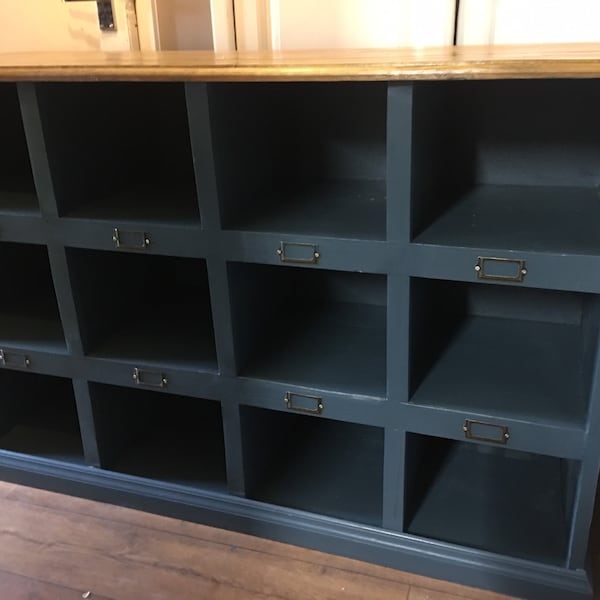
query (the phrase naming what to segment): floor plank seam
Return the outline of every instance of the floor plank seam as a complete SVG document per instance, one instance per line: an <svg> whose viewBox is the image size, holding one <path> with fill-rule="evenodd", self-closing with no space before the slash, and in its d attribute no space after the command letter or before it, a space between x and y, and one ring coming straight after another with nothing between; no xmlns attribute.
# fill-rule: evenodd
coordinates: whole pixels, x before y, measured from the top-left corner
<svg viewBox="0 0 600 600"><path fill-rule="evenodd" d="M234 547L249 552L266 556L281 557L280 553L267 551L250 546L244 546L237 543L224 542L180 532L175 532L160 528L143 525L133 525L125 520L93 515L79 511L59 508L13 498L0 499L16 503L33 506L65 515L74 514L99 521L104 521L118 525L126 525L174 536L178 536L185 539L194 540L223 547ZM390 577L370 574L344 567L335 566L335 569L341 572L377 579L400 585L407 585L407 583ZM319 561L296 557L292 557L288 559L301 563L312 565L322 565ZM282 542L266 539L268 543L287 545ZM377 568L392 569L373 563L367 563ZM354 561L358 559L341 556L345 560ZM236 532L231 531L232 534L247 535ZM311 552L320 552L312 549L305 549ZM209 525L197 524L202 527L210 527ZM256 538L261 541L265 541L265 538ZM398 571L399 574L405 571Z"/></svg>
<svg viewBox="0 0 600 600"><path fill-rule="evenodd" d="M69 586L62 583L58 583L54 581L51 581L27 574L20 573L0 567L0 575L3 574L24 579L25 579L45 585L62 588L62 589L72 591L76 593L82 594L90 590L81 589ZM116 598L110 597L103 594L98 594L94 597L104 600L119 600ZM91 599L94 596L90 596Z"/></svg>
<svg viewBox="0 0 600 600"><path fill-rule="evenodd" d="M272 552L236 543L220 541L183 532L174 532L164 528L145 525L132 524L124 519L95 515L80 511L57 507L6 496L1 501L7 500L11 502L45 509L58 514L66 515L75 514L81 517L92 519L98 522L106 522L118 525L125 525L163 534L222 547L231 547L267 557L281 558L281 554L274 551ZM330 567L339 572L371 579L384 581L390 584L417 587L433 592L439 592L439 589L418 586L386 575L375 575L340 566ZM322 565L320 561L297 557L292 557L288 560L308 565L315 566ZM467 595L461 590L451 592L456 596L470 600L477 596ZM120 557L134 564L148 565L151 563L139 562L127 557ZM148 516L148 513L125 507L118 507L127 510ZM178 522L188 523L202 527L212 527L199 523L183 521L173 519ZM265 540L269 543L288 545L274 540ZM392 569L384 566L368 563L377 568ZM357 559L347 557L340 557L344 560L353 561ZM162 515L149 515L167 519L172 518ZM98 503L109 508L114 505L104 503ZM250 535L237 532L230 532L237 535ZM446 582L450 585L462 586L453 582ZM311 552L319 552L316 550L306 549ZM264 542L265 538L256 538ZM478 590L473 587L473 594ZM407 573L408 578L413 574ZM447 583L440 580L440 584ZM262 594L258 590L254 593ZM92 500L85 500L91 502L97 502ZM403 571L397 572L404 575Z"/></svg>

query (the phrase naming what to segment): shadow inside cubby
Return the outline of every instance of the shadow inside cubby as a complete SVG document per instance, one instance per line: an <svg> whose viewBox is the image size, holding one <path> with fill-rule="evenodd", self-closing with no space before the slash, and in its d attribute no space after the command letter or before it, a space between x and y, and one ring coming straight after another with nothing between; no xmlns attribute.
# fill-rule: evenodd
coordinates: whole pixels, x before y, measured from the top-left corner
<svg viewBox="0 0 600 600"><path fill-rule="evenodd" d="M594 367L600 318L600 305L595 295L495 285L412 278L411 282L410 309L410 401L419 404L451 408L581 428L586 421Z"/></svg>
<svg viewBox="0 0 600 600"><path fill-rule="evenodd" d="M58 377L7 370L0 370L0 449L42 458L68 462L83 463L84 458L76 404L71 380Z"/></svg>
<svg viewBox="0 0 600 600"><path fill-rule="evenodd" d="M217 371L217 362L206 264L205 260L129 253L68 249L67 253L74 295L85 352L90 356L130 362L144 362L160 366Z"/></svg>
<svg viewBox="0 0 600 600"><path fill-rule="evenodd" d="M379 275L251 264L229 263L229 272L234 340L239 375L268 380L280 381L335 391L386 398L386 276Z"/></svg>
<svg viewBox="0 0 600 600"><path fill-rule="evenodd" d="M184 87L183 83L78 83L37 83L39 106L59 214L68 217L130 221L150 221L156 223L186 223L199 221L200 217L196 190Z"/></svg>
<svg viewBox="0 0 600 600"><path fill-rule="evenodd" d="M567 555L571 522L579 472L579 462L487 445L456 441L415 434L407 434L405 494L405 531L411 534L515 557L564 566Z"/></svg>
<svg viewBox="0 0 600 600"><path fill-rule="evenodd" d="M224 228L245 231L295 233L365 239L386 239L386 119L387 87L384 82L280 83L218 83L209 85L210 110L221 217Z"/></svg>
<svg viewBox="0 0 600 600"><path fill-rule="evenodd" d="M246 406L241 406L242 439L247 496L256 500L380 527L382 523L383 483L383 448L384 432L382 428Z"/></svg>
<svg viewBox="0 0 600 600"><path fill-rule="evenodd" d="M415 86L414 136L417 141L413 150L412 239L418 243L438 245L587 254L600 254L599 222L600 142L597 132L600 128L600 80L552 81L518 81L422 82Z"/></svg>
<svg viewBox="0 0 600 600"><path fill-rule="evenodd" d="M0 242L0 275L3 285L0 297L0 349L6 347L35 350L47 352L66 352L66 345L46 246L5 242Z"/></svg>
<svg viewBox="0 0 600 600"><path fill-rule="evenodd" d="M21 116L16 84L10 83L0 83L0 129L2 133L0 141L0 214L16 214L20 215L39 214L39 206L29 157L29 153Z"/></svg>
<svg viewBox="0 0 600 600"><path fill-rule="evenodd" d="M98 446L102 467L108 470L170 483L224 492L227 488L223 427L220 404L216 401L94 383L89 383Z"/></svg>

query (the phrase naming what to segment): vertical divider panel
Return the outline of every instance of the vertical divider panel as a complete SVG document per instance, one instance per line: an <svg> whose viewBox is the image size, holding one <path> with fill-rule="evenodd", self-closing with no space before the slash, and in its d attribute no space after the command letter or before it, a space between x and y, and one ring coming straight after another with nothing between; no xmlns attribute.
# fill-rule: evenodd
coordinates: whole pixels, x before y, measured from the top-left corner
<svg viewBox="0 0 600 600"><path fill-rule="evenodd" d="M79 357L83 356L83 347L77 314L75 300L71 284L71 275L68 268L68 263L64 246L54 243L49 243L48 248L49 260L57 297L58 305L64 332L69 352L73 355Z"/></svg>
<svg viewBox="0 0 600 600"><path fill-rule="evenodd" d="M211 301L219 373L226 377L234 377L237 372L234 348L229 286L226 261L216 257L208 257L207 262L207 268Z"/></svg>
<svg viewBox="0 0 600 600"><path fill-rule="evenodd" d="M223 395L221 404L223 424L228 486L230 493L241 496L245 495L245 484L242 449L239 403L234 397L235 378L237 371L234 348L228 274L226 262L220 253L222 247L220 211L213 148L212 132L207 83L185 83L186 97L190 135L203 232L209 241L210 254L207 258L207 265L219 374L234 384L225 386L227 393Z"/></svg>
<svg viewBox="0 0 600 600"><path fill-rule="evenodd" d="M235 368L226 262L221 257L220 252L221 246L218 198L212 140L207 84L201 83L186 83L186 97L190 135L196 179L197 192L199 197L202 226L209 241L210 255L207 259L207 266L219 369L220 374L227 376L235 375Z"/></svg>
<svg viewBox="0 0 600 600"><path fill-rule="evenodd" d="M573 516L568 556L567 561L567 567L573 569L583 569L586 565L588 541L593 514L598 478L600 471L600 353L598 349L600 344L600 311L599 306L596 301L591 312L594 323L584 322L583 326L594 331L593 338L588 341L596 348L593 373L591 384L589 408L587 418L587 428L584 454L579 473L579 480L576 487L575 498L569 500L573 507ZM567 477L573 477L578 474L566 473Z"/></svg>
<svg viewBox="0 0 600 600"><path fill-rule="evenodd" d="M385 428L383 484L383 528L402 532L404 508L404 456L405 434L402 424L402 404L407 401L408 387L408 344L409 292L408 265L396 263L406 259L408 253L400 251L392 257L395 270L403 274L388 274L387 307L387 397L391 424ZM412 161L414 85L409 83L388 83L387 108L386 190L387 202L387 241L403 249L410 243L410 217L412 186Z"/></svg>
<svg viewBox="0 0 600 600"><path fill-rule="evenodd" d="M245 496L246 492L246 488L243 455L240 410L239 402L230 397L221 403L225 449L228 489L230 493L239 496ZM228 386L228 391L232 392L232 386Z"/></svg>
<svg viewBox="0 0 600 600"><path fill-rule="evenodd" d="M384 529L396 531L402 531L404 526L404 490L405 468L405 441L406 435L403 427L385 427L384 453L383 488L383 517L382 524Z"/></svg>
<svg viewBox="0 0 600 600"><path fill-rule="evenodd" d="M388 400L400 410L402 403L408 402L409 388L409 371L410 291L410 281L408 275L388 275L387 336L387 378ZM393 413L399 415L398 410Z"/></svg>
<svg viewBox="0 0 600 600"><path fill-rule="evenodd" d="M86 464L97 467L101 466L96 434L96 429L91 402L88 382L80 379L74 379L73 383L83 447L85 460Z"/></svg>
<svg viewBox="0 0 600 600"><path fill-rule="evenodd" d="M51 172L47 155L47 151L38 101L37 90L35 83L26 82L17 84L20 105L25 133L29 150L31 165L38 196L38 200L42 216L57 217L58 213Z"/></svg>
<svg viewBox="0 0 600 600"><path fill-rule="evenodd" d="M383 527L391 530L402 531L404 510L404 459L405 433L403 425L403 408L408 399L409 355L408 337L409 333L409 301L410 297L409 280L408 275L388 275L387 338L387 383L390 425L385 428L383 495Z"/></svg>
<svg viewBox="0 0 600 600"><path fill-rule="evenodd" d="M220 230L219 204L213 150L209 102L207 83L185 83L185 90L191 146L195 171L197 192L203 229L216 232Z"/></svg>
<svg viewBox="0 0 600 600"><path fill-rule="evenodd" d="M245 483L239 404L236 394L235 378L237 371L234 348L229 285L226 261L217 257L208 257L207 265L218 364L223 393L221 398L221 402L228 488L230 493L241 496L245 496Z"/></svg>
<svg viewBox="0 0 600 600"><path fill-rule="evenodd" d="M413 85L404 83L388 83L387 108L386 192L387 200L387 241L408 243L410 236L410 210L412 179L412 140L413 118Z"/></svg>

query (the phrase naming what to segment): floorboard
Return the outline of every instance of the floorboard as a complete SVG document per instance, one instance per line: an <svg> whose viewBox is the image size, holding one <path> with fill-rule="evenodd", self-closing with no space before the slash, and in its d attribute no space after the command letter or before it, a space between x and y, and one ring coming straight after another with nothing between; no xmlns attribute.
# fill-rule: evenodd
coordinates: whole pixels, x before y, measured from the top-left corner
<svg viewBox="0 0 600 600"><path fill-rule="evenodd" d="M383 600L511 600L506 596L276 542L111 505L0 482L0 598L46 600L78 598L86 591L91 591L90 600L199 600L323 600L338 598L353 600L372 598Z"/></svg>
<svg viewBox="0 0 600 600"><path fill-rule="evenodd" d="M81 600L83 595L90 590L74 589L49 583L33 578L20 576L15 574L0 570L0 598L8 600ZM117 600L96 594L92 597L90 593L90 600Z"/></svg>

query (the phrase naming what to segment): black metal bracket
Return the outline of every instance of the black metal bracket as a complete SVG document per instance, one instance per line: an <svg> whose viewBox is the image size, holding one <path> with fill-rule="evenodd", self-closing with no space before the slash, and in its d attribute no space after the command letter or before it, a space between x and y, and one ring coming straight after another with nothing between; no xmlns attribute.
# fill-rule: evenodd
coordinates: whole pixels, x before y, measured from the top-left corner
<svg viewBox="0 0 600 600"><path fill-rule="evenodd" d="M100 31L116 31L116 27L114 17L113 5L112 0L94 0L96 1ZM65 2L88 1L90 0L65 0Z"/></svg>

